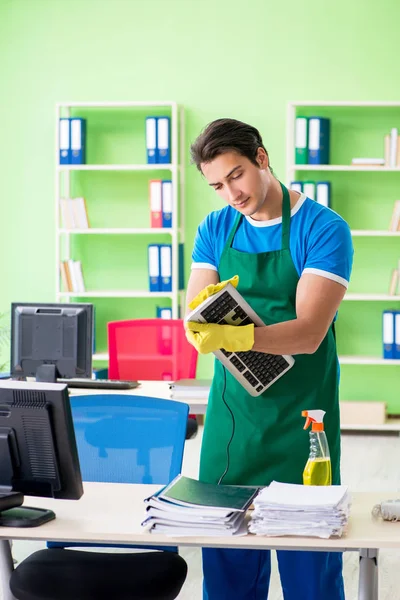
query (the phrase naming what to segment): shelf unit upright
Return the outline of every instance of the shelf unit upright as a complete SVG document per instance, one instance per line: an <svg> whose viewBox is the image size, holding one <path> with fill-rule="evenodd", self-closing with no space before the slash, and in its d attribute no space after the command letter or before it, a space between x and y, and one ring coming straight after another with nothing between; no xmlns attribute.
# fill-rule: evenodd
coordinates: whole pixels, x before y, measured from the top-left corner
<svg viewBox="0 0 400 600"><path fill-rule="evenodd" d="M180 308L183 304L184 290L179 290L179 246L184 240L184 109L175 102L159 101L129 101L125 102L64 102L56 104L56 139L55 143L56 161L55 192L56 242L55 263L56 301L69 302L76 299L83 299L95 303L97 298L167 298L171 300L172 318L178 318ZM154 110L164 109L169 112L171 119L171 164L148 164L144 163L130 164L59 164L59 118L72 116L72 111L81 110L87 111L93 109ZM71 197L71 177L74 172L100 172L104 171L123 172L149 172L149 179L156 177L162 178L163 173L169 172L172 183L172 222L170 228L132 227L101 227L82 229L67 229L62 227L60 216L60 199ZM72 259L71 250L72 236L101 236L125 235L129 236L142 235L154 236L154 244L160 235L170 235L172 250L172 292L152 292L142 289L114 289L90 290L83 292L68 292L63 290L60 274L60 261ZM107 353L96 353L93 360L108 360ZM88 144L90 144L90 117L88 127ZM150 216L149 197L145 198ZM143 146L143 158L147 151Z"/></svg>
<svg viewBox="0 0 400 600"><path fill-rule="evenodd" d="M394 120L392 127L400 126L400 102L383 101L373 102L330 101L324 102L302 101L288 103L287 108L286 166L286 182L289 186L291 181L306 180L315 172L315 179L323 178L328 179L338 173L344 173L344 177L351 177L351 173L362 173L361 177L366 177L365 173L381 173L383 178L385 173L400 173L400 167L372 166L354 166L350 164L329 164L325 165L295 164L295 121L297 116L318 116L331 117L332 124L341 109L349 111L355 109L354 119L357 119L357 109L371 111L383 111L379 114L387 115L390 110ZM391 295L383 291L375 293L360 293L346 292L344 299L346 303L351 302L374 303L378 302L376 310L381 314L382 310L390 307L390 302L400 309L400 295ZM380 366L400 365L400 360L390 359L383 359L380 355L371 356L355 355L339 355L339 361L341 365ZM400 231L393 232L385 230L381 227L373 229L351 229L352 238L371 238L371 243L378 244L377 249L389 238L400 237ZM394 254L394 260L400 259L400 247L394 246L393 250ZM383 156L383 135L390 132L386 130L382 133L382 145L378 156ZM333 187L333 210L338 210L335 206L335 190ZM364 156L369 156L368 148L364 148ZM389 267L387 273L387 289L389 285ZM351 193L347 199L351 203ZM376 200L378 210L379 197ZM379 238L374 243L373 238ZM333 135L331 130L331 144Z"/></svg>

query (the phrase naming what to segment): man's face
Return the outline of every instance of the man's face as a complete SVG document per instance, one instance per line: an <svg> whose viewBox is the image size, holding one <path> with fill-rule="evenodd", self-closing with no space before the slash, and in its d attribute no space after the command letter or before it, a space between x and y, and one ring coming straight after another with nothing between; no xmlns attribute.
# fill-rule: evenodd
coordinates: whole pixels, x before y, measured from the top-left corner
<svg viewBox="0 0 400 600"><path fill-rule="evenodd" d="M229 152L219 155L212 161L208 163L202 163L201 168L204 175L210 186L214 188L219 196L243 215L250 216L256 213L260 209L264 202L268 188L268 179L266 176L266 170L268 166L268 159L265 153L259 148L259 156L260 168L254 165L248 158L233 152Z"/></svg>

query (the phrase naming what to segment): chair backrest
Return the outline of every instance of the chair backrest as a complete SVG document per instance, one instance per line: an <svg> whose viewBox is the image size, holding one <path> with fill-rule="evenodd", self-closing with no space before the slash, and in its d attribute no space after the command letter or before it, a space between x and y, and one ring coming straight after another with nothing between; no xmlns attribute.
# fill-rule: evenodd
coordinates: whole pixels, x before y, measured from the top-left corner
<svg viewBox="0 0 400 600"><path fill-rule="evenodd" d="M189 407L185 404L174 401L144 397L110 394L85 396L71 396L70 400L83 481L101 482L166 484L181 472L187 420Z"/></svg>
<svg viewBox="0 0 400 600"><path fill-rule="evenodd" d="M108 323L109 378L124 380L173 380L195 378L198 354L186 338L182 319L165 320L161 319L138 319L112 322Z"/></svg>
<svg viewBox="0 0 400 600"><path fill-rule="evenodd" d="M84 396L71 396L70 401L80 464L83 481L122 483L130 483L167 484L181 472L189 407L184 403L156 398L111 394ZM48 548L92 546L86 543L47 542ZM178 552L176 547L160 548L150 546L145 548ZM94 546L116 547L112 544L94 544Z"/></svg>

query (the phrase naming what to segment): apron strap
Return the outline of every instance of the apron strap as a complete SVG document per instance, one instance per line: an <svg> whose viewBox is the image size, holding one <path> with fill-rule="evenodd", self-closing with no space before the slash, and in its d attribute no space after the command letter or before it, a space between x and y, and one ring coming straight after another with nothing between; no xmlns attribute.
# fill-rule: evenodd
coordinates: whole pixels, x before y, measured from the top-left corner
<svg viewBox="0 0 400 600"><path fill-rule="evenodd" d="M231 248L233 241L235 235L241 221L243 215L240 213L238 213L233 226L228 237L224 250L224 251L230 248Z"/></svg>
<svg viewBox="0 0 400 600"><path fill-rule="evenodd" d="M280 182L283 194L282 211L282 250L286 250L290 248L290 223L291 215L290 198L289 193L286 187Z"/></svg>

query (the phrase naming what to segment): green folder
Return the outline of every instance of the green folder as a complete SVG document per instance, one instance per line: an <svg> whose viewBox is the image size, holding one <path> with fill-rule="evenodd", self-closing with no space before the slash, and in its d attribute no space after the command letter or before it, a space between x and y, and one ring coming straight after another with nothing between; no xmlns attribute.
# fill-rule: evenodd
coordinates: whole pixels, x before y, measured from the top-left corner
<svg viewBox="0 0 400 600"><path fill-rule="evenodd" d="M249 507L260 488L253 486L221 485L204 483L194 479L178 475L171 483L159 491L156 498L175 504L192 508L200 508L202 507L243 512Z"/></svg>
<svg viewBox="0 0 400 600"><path fill-rule="evenodd" d="M295 164L308 164L308 117L298 116L295 123Z"/></svg>

